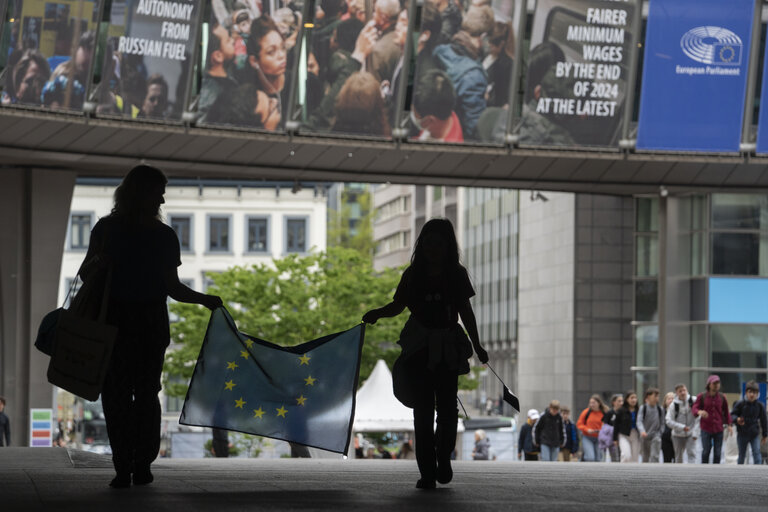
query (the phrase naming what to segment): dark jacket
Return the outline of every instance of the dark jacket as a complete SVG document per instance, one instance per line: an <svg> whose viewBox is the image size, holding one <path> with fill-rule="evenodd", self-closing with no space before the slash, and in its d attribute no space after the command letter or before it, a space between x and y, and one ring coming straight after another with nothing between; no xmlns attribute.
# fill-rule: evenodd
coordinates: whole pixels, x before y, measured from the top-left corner
<svg viewBox="0 0 768 512"><path fill-rule="evenodd" d="M614 441L618 441L619 434L629 436L632 429L632 412L628 408L620 407L616 412L616 416L614 420L614 431L613 435Z"/></svg>
<svg viewBox="0 0 768 512"><path fill-rule="evenodd" d="M8 417L4 412L0 412L0 446L10 446L10 421Z"/></svg>
<svg viewBox="0 0 768 512"><path fill-rule="evenodd" d="M481 63L478 50L474 48L467 33L461 31L454 36L451 44L438 45L433 52L433 56L438 64L448 75L454 87L457 99L455 111L460 120L465 139L476 139L476 127L481 114L486 108L485 94L488 83L487 75Z"/></svg>
<svg viewBox="0 0 768 512"><path fill-rule="evenodd" d="M732 423L727 402L727 398L723 394L719 392L714 396L710 396L707 391L698 395L692 409L693 415L698 415L700 410L705 410L708 414L707 418L701 417L700 422L700 427L703 432L711 433L715 434L723 431L723 425Z"/></svg>
<svg viewBox="0 0 768 512"><path fill-rule="evenodd" d="M768 420L766 417L766 411L764 405L760 402L756 400L752 402L745 400L741 400L735 403L730 415L735 424L740 416L744 418L744 425L737 425L737 431L739 436L744 436L751 439L758 435L762 430L762 437L768 437Z"/></svg>
<svg viewBox="0 0 768 512"><path fill-rule="evenodd" d="M510 102L509 98L513 59L503 50L497 58L487 69L488 81L491 86L487 102L489 107L502 107Z"/></svg>
<svg viewBox="0 0 768 512"><path fill-rule="evenodd" d="M527 421L521 428L519 433L518 446L518 452L533 453L538 453L538 450L535 449L533 442L533 428Z"/></svg>
<svg viewBox="0 0 768 512"><path fill-rule="evenodd" d="M615 410L611 409L603 415L603 423L612 426L614 426L615 421L616 417L617 414Z"/></svg>
<svg viewBox="0 0 768 512"><path fill-rule="evenodd" d="M573 453L577 452L579 448L579 441L578 430L575 424L569 420L564 422L564 426L566 434L566 442L563 448Z"/></svg>
<svg viewBox="0 0 768 512"><path fill-rule="evenodd" d="M534 429L535 442L537 446L545 445L551 447L561 447L565 444L566 434L561 414L552 415L548 408L536 423Z"/></svg>

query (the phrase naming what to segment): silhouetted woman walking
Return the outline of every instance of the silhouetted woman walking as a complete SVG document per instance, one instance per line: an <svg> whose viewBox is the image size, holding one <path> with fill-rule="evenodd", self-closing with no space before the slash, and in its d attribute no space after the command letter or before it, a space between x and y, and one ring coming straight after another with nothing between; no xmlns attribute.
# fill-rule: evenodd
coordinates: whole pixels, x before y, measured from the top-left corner
<svg viewBox="0 0 768 512"><path fill-rule="evenodd" d="M100 261L112 268L107 322L118 327L118 334L102 391L102 400L116 475L109 485L119 488L147 484L154 479L149 467L157 456L160 444L161 409L158 397L165 351L170 342L169 321L166 302L168 295L180 302L195 303L214 309L223 303L219 297L195 292L178 281L177 267L181 264L178 238L174 231L160 220L160 210L167 180L160 170L141 164L130 171L116 190L111 214L99 220L92 230L86 262ZM84 281L88 281L89 273L85 267L80 271Z"/></svg>
<svg viewBox="0 0 768 512"><path fill-rule="evenodd" d="M364 322L374 324L379 318L397 316L407 307L411 314L399 337L402 353L395 365L393 376L396 393L404 404L414 409L415 451L421 477L416 484L417 489L435 489L436 482L447 483L452 480L451 454L455 447L458 414L457 405L457 391L458 375L469 372L468 358L472 356L472 347L482 363L488 362L488 356L480 343L474 314L469 301L474 292L466 270L460 263L458 246L452 224L448 219L432 219L425 224L415 244L410 266L404 271L392 302L383 307L369 311L363 317ZM458 323L459 315L468 332L471 344ZM437 410L437 431L433 429L435 409Z"/></svg>

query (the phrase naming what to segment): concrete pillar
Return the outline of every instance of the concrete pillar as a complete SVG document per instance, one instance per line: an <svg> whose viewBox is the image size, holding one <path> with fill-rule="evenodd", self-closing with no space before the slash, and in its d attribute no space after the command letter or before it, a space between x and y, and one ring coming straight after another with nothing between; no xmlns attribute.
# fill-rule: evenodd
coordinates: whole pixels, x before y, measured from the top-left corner
<svg viewBox="0 0 768 512"><path fill-rule="evenodd" d="M76 173L69 171L48 170L25 168L0 169L0 278L0 394L7 398L6 412L11 420L12 445L17 446L28 446L29 408L49 408L53 406L53 390L46 377L48 358L34 349L33 344L39 322L46 313L56 307L61 261Z"/></svg>

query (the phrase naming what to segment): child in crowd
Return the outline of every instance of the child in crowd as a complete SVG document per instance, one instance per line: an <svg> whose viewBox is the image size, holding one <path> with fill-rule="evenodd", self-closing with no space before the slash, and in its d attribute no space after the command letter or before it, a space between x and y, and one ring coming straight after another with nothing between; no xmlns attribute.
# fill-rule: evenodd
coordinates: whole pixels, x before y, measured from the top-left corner
<svg viewBox="0 0 768 512"><path fill-rule="evenodd" d="M625 393L625 397L623 405L619 408L614 424L614 444L618 446L620 451L620 462L638 462L639 458L640 439L637 427L638 401L637 395L634 390L630 390Z"/></svg>
<svg viewBox="0 0 768 512"><path fill-rule="evenodd" d="M522 459L524 455L524 460L529 461L534 461L538 460L538 451L535 446L533 432L533 426L540 416L538 411L535 409L530 409L527 414L527 422L521 427L518 440L518 458Z"/></svg>
<svg viewBox="0 0 768 512"><path fill-rule="evenodd" d="M642 462L654 462L658 463L661 447L661 438L665 421L665 417L661 406L658 404L660 393L659 388L651 387L646 390L644 397L644 404L639 408L637 419L637 427L640 437L640 441L642 458Z"/></svg>
<svg viewBox="0 0 768 512"><path fill-rule="evenodd" d="M540 447L541 457L541 461L557 461L560 448L565 445L565 430L563 420L560 414L560 404L558 400L552 400L548 408L535 424L534 429L534 442L537 447Z"/></svg>
<svg viewBox="0 0 768 512"><path fill-rule="evenodd" d="M564 462L570 462L571 456L577 454L579 447L579 443L578 430L572 421L570 421L570 408L566 406L561 408L561 413L563 420L566 436L566 442L564 446L561 450L562 457Z"/></svg>
<svg viewBox="0 0 768 512"><path fill-rule="evenodd" d="M602 461L603 455L598 446L598 436L603 424L602 420L607 409L599 395L595 394L590 397L588 407L582 411L577 422L577 427L582 432L583 460L598 462Z"/></svg>
<svg viewBox="0 0 768 512"><path fill-rule="evenodd" d="M765 443L768 438L768 427L765 406L757 400L759 393L759 388L755 380L750 380L745 387L745 399L736 402L731 412L731 417L737 426L738 464L745 464L747 447L751 447L753 463L758 465L762 463L760 444Z"/></svg>

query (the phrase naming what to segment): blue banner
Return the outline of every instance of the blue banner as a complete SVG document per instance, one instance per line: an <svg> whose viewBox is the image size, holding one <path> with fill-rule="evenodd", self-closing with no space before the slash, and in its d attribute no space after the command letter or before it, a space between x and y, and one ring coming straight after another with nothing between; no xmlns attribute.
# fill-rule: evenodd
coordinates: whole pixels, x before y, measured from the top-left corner
<svg viewBox="0 0 768 512"><path fill-rule="evenodd" d="M755 4L753 0L651 0L647 24L637 143L637 149L654 150L720 152L738 152L740 144L753 19Z"/></svg>
<svg viewBox="0 0 768 512"><path fill-rule="evenodd" d="M239 332L232 318L223 307L212 313L202 348L195 368L180 419L180 424L214 427L279 439L344 454L349 445L364 332L364 326L360 324L348 330L291 347L283 347Z"/></svg>
<svg viewBox="0 0 768 512"><path fill-rule="evenodd" d="M758 121L758 129L756 145L756 153L760 154L764 154L768 153L768 65L768 51L766 51L764 56L762 83L760 99L760 105Z"/></svg>

